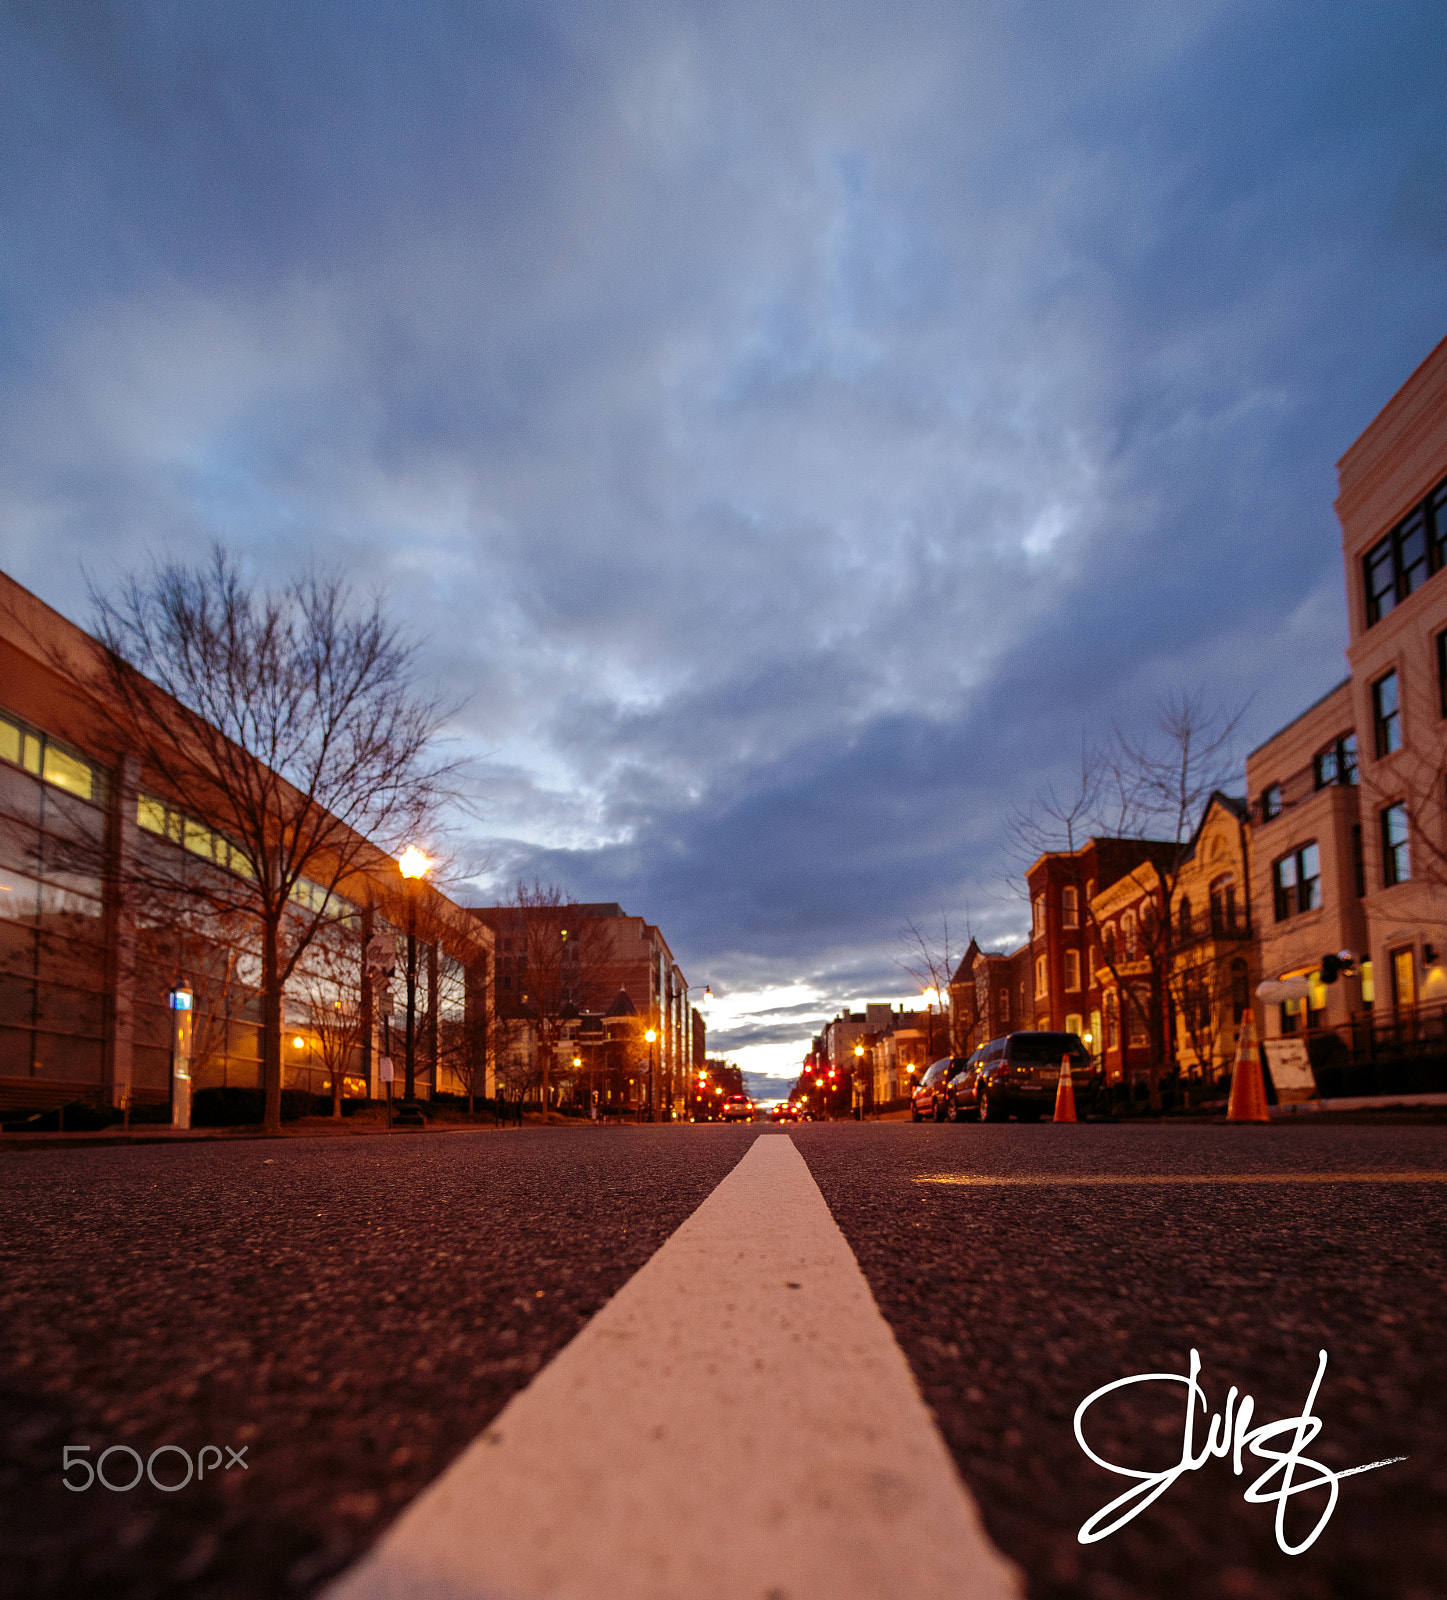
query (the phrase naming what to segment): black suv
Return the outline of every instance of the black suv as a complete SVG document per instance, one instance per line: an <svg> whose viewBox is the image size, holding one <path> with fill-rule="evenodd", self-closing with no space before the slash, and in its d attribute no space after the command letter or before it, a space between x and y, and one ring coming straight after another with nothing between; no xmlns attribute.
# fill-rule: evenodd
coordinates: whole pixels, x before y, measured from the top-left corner
<svg viewBox="0 0 1447 1600"><path fill-rule="evenodd" d="M1094 1067L1081 1039L1073 1033L1039 1031L1014 1033L982 1045L949 1081L946 1115L951 1121L974 1115L981 1121L1002 1121L1013 1113L1022 1121L1036 1121L1053 1108L1063 1058L1070 1056L1072 1084L1078 1095L1087 1088Z"/></svg>

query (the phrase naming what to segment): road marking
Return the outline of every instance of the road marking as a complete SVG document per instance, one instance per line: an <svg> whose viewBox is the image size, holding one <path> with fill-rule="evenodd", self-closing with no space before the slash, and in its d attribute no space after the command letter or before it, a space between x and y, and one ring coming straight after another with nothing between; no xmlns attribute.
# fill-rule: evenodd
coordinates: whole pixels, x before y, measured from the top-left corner
<svg viewBox="0 0 1447 1600"><path fill-rule="evenodd" d="M994 1547L916 1388L907 1364L801 1155L787 1136L763 1136L691 1217L440 1478L409 1507L364 1561L328 1591L328 1600L809 1600L1017 1600L1025 1592L1018 1571Z"/></svg>
<svg viewBox="0 0 1447 1600"><path fill-rule="evenodd" d="M1422 1183L1447 1182L1447 1170L1406 1170L1389 1172L1298 1172L1217 1174L1201 1173L1011 1175L1005 1176L974 1174L938 1174L915 1177L915 1182L947 1185L1004 1187L1069 1186L1110 1186L1265 1184Z"/></svg>

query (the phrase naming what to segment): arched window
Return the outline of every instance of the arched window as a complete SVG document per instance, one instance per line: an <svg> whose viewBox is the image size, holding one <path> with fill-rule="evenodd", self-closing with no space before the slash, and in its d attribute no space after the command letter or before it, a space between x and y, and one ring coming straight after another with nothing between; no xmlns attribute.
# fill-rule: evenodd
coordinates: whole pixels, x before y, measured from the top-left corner
<svg viewBox="0 0 1447 1600"><path fill-rule="evenodd" d="M1137 925L1134 913L1127 911L1121 919L1121 929L1124 948L1124 960L1129 961L1135 961L1137 954Z"/></svg>
<svg viewBox="0 0 1447 1600"><path fill-rule="evenodd" d="M1103 931L1102 938L1105 962L1114 963L1116 956L1116 926L1112 923L1107 925Z"/></svg>
<svg viewBox="0 0 1447 1600"><path fill-rule="evenodd" d="M1114 989L1105 994L1105 1049L1112 1051L1119 1050L1119 1010L1117 993Z"/></svg>

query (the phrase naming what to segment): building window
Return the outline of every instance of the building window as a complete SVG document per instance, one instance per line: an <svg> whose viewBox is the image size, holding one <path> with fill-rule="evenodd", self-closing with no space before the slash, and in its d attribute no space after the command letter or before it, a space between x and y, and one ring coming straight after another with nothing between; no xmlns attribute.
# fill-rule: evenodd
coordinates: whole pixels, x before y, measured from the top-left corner
<svg viewBox="0 0 1447 1600"><path fill-rule="evenodd" d="M1116 991L1111 991L1105 998L1106 1013L1105 1048L1115 1052L1119 1047L1119 1030L1118 1001Z"/></svg>
<svg viewBox="0 0 1447 1600"><path fill-rule="evenodd" d="M1006 1025L1010 1020L1010 994L1008 988L1002 988L999 993L1000 1022Z"/></svg>
<svg viewBox="0 0 1447 1600"><path fill-rule="evenodd" d="M1273 883L1276 921L1282 921L1296 914L1318 908L1321 904L1318 845L1314 841L1273 863Z"/></svg>
<svg viewBox="0 0 1447 1600"><path fill-rule="evenodd" d="M1380 758L1401 748L1400 708L1397 672L1391 671L1372 685L1374 723L1376 736L1376 754Z"/></svg>
<svg viewBox="0 0 1447 1600"><path fill-rule="evenodd" d="M1038 937L1044 935L1046 931L1046 918L1045 895L1040 895L1034 899L1032 908L1033 934Z"/></svg>
<svg viewBox="0 0 1447 1600"><path fill-rule="evenodd" d="M1148 1001L1144 993L1138 989L1130 993L1127 1004L1127 1036L1129 1045L1133 1047L1141 1047L1149 1044L1150 1038L1147 1021L1149 1009Z"/></svg>
<svg viewBox="0 0 1447 1600"><path fill-rule="evenodd" d="M1234 880L1230 875L1212 881L1210 888L1212 931L1215 936L1229 936L1236 932L1237 910L1236 906Z"/></svg>
<svg viewBox="0 0 1447 1600"><path fill-rule="evenodd" d="M0 716L0 759L23 769L50 785L68 792L88 802L100 803L102 798L99 771L80 756L57 745L48 737L4 716Z"/></svg>
<svg viewBox="0 0 1447 1600"><path fill-rule="evenodd" d="M1315 787L1319 789L1334 784L1351 785L1357 782L1357 754L1355 733L1349 733L1340 737L1315 756L1313 764Z"/></svg>
<svg viewBox="0 0 1447 1600"><path fill-rule="evenodd" d="M1063 926L1067 929L1077 929L1079 925L1079 911L1078 890L1072 886L1066 886L1062 892Z"/></svg>
<svg viewBox="0 0 1447 1600"><path fill-rule="evenodd" d="M1192 906L1188 896L1182 895L1178 907L1178 931L1180 939L1187 940L1191 937L1193 929L1192 920Z"/></svg>
<svg viewBox="0 0 1447 1600"><path fill-rule="evenodd" d="M1078 1037L1082 1036L1084 1032L1083 1018L1081 1014L1067 1014L1065 1021L1065 1032L1074 1034Z"/></svg>
<svg viewBox="0 0 1447 1600"><path fill-rule="evenodd" d="M1048 992L1048 959L1045 955L1037 959L1035 966L1035 994L1036 998L1044 997Z"/></svg>
<svg viewBox="0 0 1447 1600"><path fill-rule="evenodd" d="M1102 1027L1102 1013L1098 1010L1092 1010L1091 1015L1091 1028L1089 1037L1085 1040L1094 1058L1099 1059L1104 1047Z"/></svg>
<svg viewBox="0 0 1447 1600"><path fill-rule="evenodd" d="M1389 886L1409 881L1411 876L1408 815L1405 802L1398 802L1382 811L1382 831L1384 882Z"/></svg>
<svg viewBox="0 0 1447 1600"><path fill-rule="evenodd" d="M1443 546L1434 526L1429 542L1428 518L1435 524L1443 502L1443 485L1405 517L1390 534L1369 550L1363 559L1364 584L1368 626L1374 625L1419 588L1442 564Z"/></svg>
<svg viewBox="0 0 1447 1600"><path fill-rule="evenodd" d="M1064 959L1065 969L1065 986L1067 991L1075 992L1080 990L1080 954L1078 950L1066 950Z"/></svg>
<svg viewBox="0 0 1447 1600"><path fill-rule="evenodd" d="M1262 821L1272 820L1281 814L1282 806L1281 787L1279 783L1270 785L1262 792L1260 804Z"/></svg>
<svg viewBox="0 0 1447 1600"><path fill-rule="evenodd" d="M1238 1028L1242 1018L1250 1003L1249 973L1247 963L1238 957L1231 962L1230 978L1233 1018L1234 1023Z"/></svg>
<svg viewBox="0 0 1447 1600"><path fill-rule="evenodd" d="M1124 947L1124 960L1129 961L1135 960L1137 955L1137 925L1134 913L1128 912L1122 917L1121 924L1122 936Z"/></svg>

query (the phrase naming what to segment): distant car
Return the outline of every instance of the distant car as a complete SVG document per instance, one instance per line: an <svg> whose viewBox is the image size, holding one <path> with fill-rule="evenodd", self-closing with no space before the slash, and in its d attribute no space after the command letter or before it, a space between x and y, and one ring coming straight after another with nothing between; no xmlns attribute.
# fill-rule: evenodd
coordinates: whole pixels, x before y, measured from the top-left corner
<svg viewBox="0 0 1447 1600"><path fill-rule="evenodd" d="M799 1112L792 1104L781 1104L773 1108L770 1113L770 1120L774 1122L795 1121L799 1120Z"/></svg>
<svg viewBox="0 0 1447 1600"><path fill-rule="evenodd" d="M912 1120L916 1122L923 1120L945 1120L950 1103L950 1083L953 1076L964 1067L968 1057L947 1057L934 1062L926 1071L911 1095Z"/></svg>
<svg viewBox="0 0 1447 1600"><path fill-rule="evenodd" d="M1072 1033L1039 1031L1015 1033L992 1041L975 1051L949 1080L945 1117L952 1121L972 1117L982 1121L1002 1121L1014 1114L1022 1121L1037 1121L1053 1107L1062 1061L1069 1056L1073 1089L1079 1097L1088 1087L1094 1066L1081 1038Z"/></svg>
<svg viewBox="0 0 1447 1600"><path fill-rule="evenodd" d="M755 1108L752 1102L746 1095L737 1094L726 1097L722 1109L722 1119L726 1121L752 1121L755 1113Z"/></svg>

